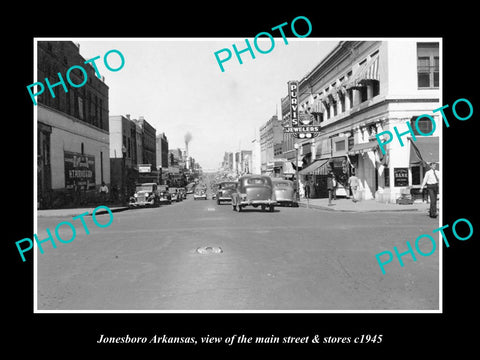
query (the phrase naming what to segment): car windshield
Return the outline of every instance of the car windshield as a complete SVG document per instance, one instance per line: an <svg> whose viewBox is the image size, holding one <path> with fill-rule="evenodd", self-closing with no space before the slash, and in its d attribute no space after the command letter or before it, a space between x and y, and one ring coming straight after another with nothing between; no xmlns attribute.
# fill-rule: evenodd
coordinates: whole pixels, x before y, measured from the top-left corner
<svg viewBox="0 0 480 360"><path fill-rule="evenodd" d="M142 186L137 186L136 188L136 192L145 191L152 192L153 190L152 191L153 186L151 185L140 185Z"/></svg>
<svg viewBox="0 0 480 360"><path fill-rule="evenodd" d="M219 186L220 189L235 189L237 184L235 183L224 183Z"/></svg>
<svg viewBox="0 0 480 360"><path fill-rule="evenodd" d="M288 183L284 182L278 182L274 184L276 188L289 188L292 186Z"/></svg>
<svg viewBox="0 0 480 360"><path fill-rule="evenodd" d="M249 178L246 180L246 184L255 185L267 185L267 181L265 179L261 178Z"/></svg>

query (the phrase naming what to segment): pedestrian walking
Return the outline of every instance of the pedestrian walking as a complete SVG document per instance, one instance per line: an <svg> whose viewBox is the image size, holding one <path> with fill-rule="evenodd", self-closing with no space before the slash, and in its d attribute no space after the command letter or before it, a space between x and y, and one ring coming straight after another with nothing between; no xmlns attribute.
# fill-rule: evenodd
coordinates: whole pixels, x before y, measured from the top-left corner
<svg viewBox="0 0 480 360"><path fill-rule="evenodd" d="M109 191L107 185L102 180L102 183L99 189L100 194L102 203L105 203L107 198L108 193Z"/></svg>
<svg viewBox="0 0 480 360"><path fill-rule="evenodd" d="M331 203L333 195L334 187L334 181L335 177L333 172L334 171L330 170L327 175L327 187L329 199L328 206L330 206L335 205Z"/></svg>
<svg viewBox="0 0 480 360"><path fill-rule="evenodd" d="M348 180L348 184L352 192L352 200L353 202L357 202L358 200L358 190L360 182L358 178L358 177L355 176L355 171L352 171L352 173Z"/></svg>
<svg viewBox="0 0 480 360"><path fill-rule="evenodd" d="M438 170L436 170L436 163L431 161L430 165L430 169L426 173L420 188L421 192L426 185L426 189L427 188L430 201L429 217L433 218L437 218L437 199L439 188L439 182L440 174Z"/></svg>

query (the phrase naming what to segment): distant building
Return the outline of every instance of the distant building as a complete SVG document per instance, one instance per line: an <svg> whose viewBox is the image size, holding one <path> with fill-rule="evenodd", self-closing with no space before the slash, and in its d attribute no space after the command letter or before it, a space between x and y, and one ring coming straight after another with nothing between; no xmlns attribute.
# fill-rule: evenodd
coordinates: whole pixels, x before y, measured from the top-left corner
<svg viewBox="0 0 480 360"><path fill-rule="evenodd" d="M97 77L92 66L84 64L86 60L80 54L78 45L70 41L37 41L37 76L39 82L45 83L46 77L52 86L53 95L46 84L43 93L36 98L37 104L37 204L37 208L56 208L78 204L98 204L98 189L102 183L110 184L108 100L108 88L103 79ZM88 78L84 85L78 88L69 86L66 76L67 70L74 66L83 66ZM80 84L84 81L84 75L79 69L75 69L68 74L73 83ZM62 75L63 83L58 75Z"/></svg>
<svg viewBox="0 0 480 360"><path fill-rule="evenodd" d="M156 156L157 168L168 168L168 156L169 150L168 146L169 146L168 140L165 134L163 132L156 136Z"/></svg>
<svg viewBox="0 0 480 360"><path fill-rule="evenodd" d="M142 128L142 163L151 165L152 169L157 169L156 158L156 129L145 120L143 116L140 116L138 120L134 120L136 124Z"/></svg>
<svg viewBox="0 0 480 360"><path fill-rule="evenodd" d="M274 161L275 157L281 157L282 153L282 149L281 145L283 140L283 130L281 122L279 122L277 115L274 115L264 124L260 127L260 136L261 174L272 174L274 170ZM275 148L277 150L277 154L275 154ZM278 152L279 148L281 152Z"/></svg>

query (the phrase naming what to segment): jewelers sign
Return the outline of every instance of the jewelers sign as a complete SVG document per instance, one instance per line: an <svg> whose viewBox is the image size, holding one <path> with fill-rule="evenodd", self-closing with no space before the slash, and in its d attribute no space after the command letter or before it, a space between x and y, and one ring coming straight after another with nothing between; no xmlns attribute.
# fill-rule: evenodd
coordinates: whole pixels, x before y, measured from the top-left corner
<svg viewBox="0 0 480 360"><path fill-rule="evenodd" d="M284 127L284 133L292 133L294 137L299 138L310 138L318 136L320 130L320 126L314 125L315 118L311 114L298 110L299 103L298 98L298 81L288 81L288 88L290 104L290 121L289 125Z"/></svg>

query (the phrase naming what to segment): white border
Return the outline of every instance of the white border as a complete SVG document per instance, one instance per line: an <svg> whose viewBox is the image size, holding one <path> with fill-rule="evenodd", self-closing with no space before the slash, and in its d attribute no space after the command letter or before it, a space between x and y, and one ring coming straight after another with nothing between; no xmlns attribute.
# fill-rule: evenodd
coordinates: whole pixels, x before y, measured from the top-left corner
<svg viewBox="0 0 480 360"><path fill-rule="evenodd" d="M34 245L33 249L34 273L34 308L33 313L48 313L52 314L65 313L93 314L104 313L108 314L115 313L121 314L130 313L137 313L198 314L202 313L229 314L240 314L244 313L259 314L270 314L274 313L287 314L318 314L322 313L351 314L376 314L393 313L403 314L407 313L418 314L443 314L443 250L441 234L439 232L439 241L438 245L439 251L439 310L433 310L42 310L38 310L37 287L37 243L32 239ZM71 41L75 42L84 41L176 41L230 41L245 40L240 37L210 38L112 38L52 37L33 38L34 70L34 82L37 82L37 41ZM299 39L287 37L288 41L389 41L393 40L400 41L439 42L440 71L439 94L439 102L443 105L443 37L414 37L408 38L398 37L338 37L322 38L308 37ZM37 233L38 218L37 209L37 126L37 107L33 105L34 131L34 156L33 160L34 174L34 233ZM439 192L440 196L440 214L439 218L440 226L443 226L443 175L444 171L443 154L443 124L440 128L440 146L439 161L441 168L441 179Z"/></svg>

